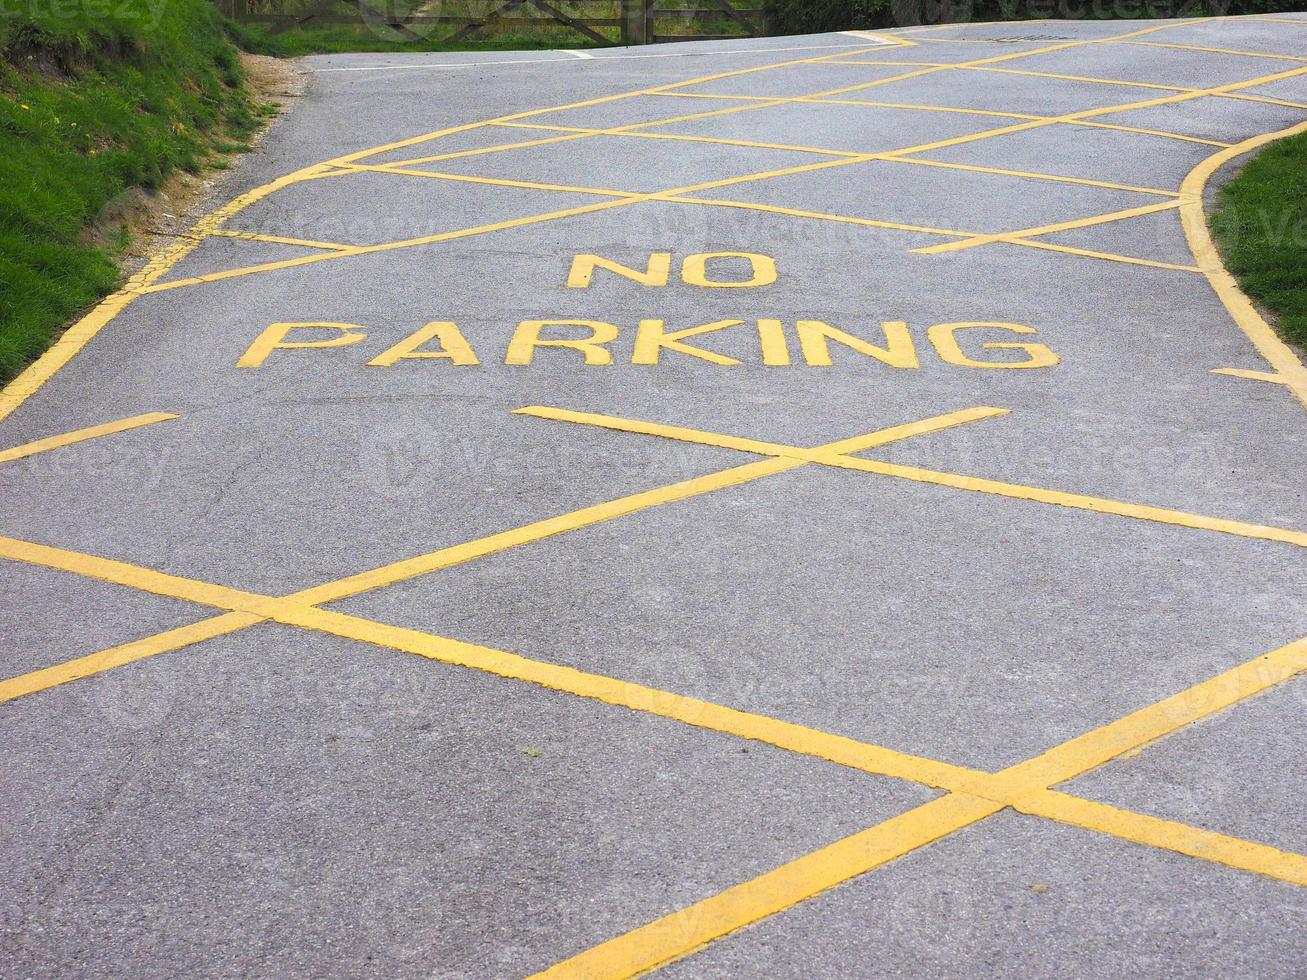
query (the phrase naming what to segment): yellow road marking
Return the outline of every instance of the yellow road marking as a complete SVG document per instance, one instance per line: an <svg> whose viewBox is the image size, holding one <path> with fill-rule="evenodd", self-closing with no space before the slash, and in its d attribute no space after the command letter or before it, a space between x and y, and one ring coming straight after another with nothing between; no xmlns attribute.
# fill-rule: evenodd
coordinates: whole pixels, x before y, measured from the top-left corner
<svg viewBox="0 0 1307 980"><path fill-rule="evenodd" d="M1043 790L1023 797L1011 804L1017 811L1184 855L1273 878L1301 886L1307 886L1307 857L1177 822L1132 812L1127 813L1110 806L1051 790Z"/></svg>
<svg viewBox="0 0 1307 980"><path fill-rule="evenodd" d="M1181 201L1177 199L1150 204L1048 225L1002 233L981 235L962 241L929 246L912 250L918 254L937 254L962 250L998 242L1014 242L1021 239L1108 223L1181 207Z"/></svg>
<svg viewBox="0 0 1307 980"><path fill-rule="evenodd" d="M823 98L804 98L793 98L794 103L811 104L845 105L960 114L1033 121L1047 117L1031 114L935 105L885 102L866 100Z"/></svg>
<svg viewBox="0 0 1307 980"><path fill-rule="evenodd" d="M1219 368L1211 370L1211 373L1236 377L1248 380L1252 380L1283 385L1287 383L1286 379L1278 374L1269 372L1232 368Z"/></svg>
<svg viewBox="0 0 1307 980"><path fill-rule="evenodd" d="M1053 79L1111 86L1140 88L1182 93L1190 93L1203 91L1200 89L1183 86L1118 79L1110 79L1098 77L1019 69L985 67L977 70L1028 77Z"/></svg>
<svg viewBox="0 0 1307 980"><path fill-rule="evenodd" d="M853 162L880 161L1022 177L1173 197L1179 192L1083 178L938 161L901 156L900 154L917 151L911 148L873 153L790 144L780 144L730 138L664 133L545 126L537 124L505 124L506 126L552 130L557 129L584 135L612 135L621 137L724 144L754 148L780 150L848 158ZM883 106L893 108L913 108L931 111L973 114L972 110L933 106L912 106L872 102L855 102L851 100L793 99L798 102ZM1085 124L1153 135L1172 136L1181 140L1190 138L1149 130L1086 122ZM1051 118L1020 114L983 112L978 114L1033 121ZM1226 144L1194 139L1193 141L1222 146Z"/></svg>
<svg viewBox="0 0 1307 980"><path fill-rule="evenodd" d="M355 247L337 252L320 254L232 269L154 284L138 290L142 295L266 272L292 268L361 255L373 254L467 237L583 214L632 203L632 199L624 198L497 222L411 239L368 246Z"/></svg>
<svg viewBox="0 0 1307 980"><path fill-rule="evenodd" d="M1228 143L1166 131L1131 126L1057 117L946 106L820 97L792 97L781 100L755 97L704 95L698 97L755 103L741 108L765 108L780 104L842 105L955 114L1014 119L1025 121L1043 121L1076 126L1109 129L1226 148ZM506 127L561 131L578 134L636 137L723 144L830 155L866 156L865 152L707 136L632 131L630 127L611 129L590 129L579 127L516 123L500 124ZM638 124L642 126L661 125L661 121Z"/></svg>
<svg viewBox="0 0 1307 980"><path fill-rule="evenodd" d="M635 976L690 954L701 947L744 926L775 914L1003 809L1002 805L951 793L872 828L832 844L756 878L608 941L533 976L550 980L605 980Z"/></svg>
<svg viewBox="0 0 1307 980"><path fill-rule="evenodd" d="M264 617L245 612L230 612L202 621L12 678L0 682L0 704L8 701L101 673L163 653L172 651L239 630L264 621Z"/></svg>
<svg viewBox="0 0 1307 980"><path fill-rule="evenodd" d="M1298 109L1307 110L1307 103L1294 102L1278 98L1254 95L1243 92L1238 93L1224 93L1219 97L1230 99L1236 99L1280 106Z"/></svg>
<svg viewBox="0 0 1307 980"><path fill-rule="evenodd" d="M1069 183L1137 193L1174 197L1180 196L1177 191L1149 188L1091 179L1017 170L939 161L912 157L885 156L886 161L903 164L1020 177L1047 181Z"/></svg>
<svg viewBox="0 0 1307 980"><path fill-rule="evenodd" d="M1198 93L1204 90L1184 86L1048 72L963 64L952 65L934 62L899 61L895 62L863 61L850 61L844 62L836 60L827 63L834 64L865 64L869 65L886 64L906 66L934 67L1007 74L1028 77L1071 81L1102 85L1140 88L1182 93ZM1307 108L1307 104L1268 97L1251 95L1240 92L1215 92L1210 95L1216 98L1262 102L1296 108Z"/></svg>
<svg viewBox="0 0 1307 980"><path fill-rule="evenodd" d="M353 163L364 158L431 141L438 138L501 123L518 121L544 114L594 106L620 100L668 91L698 84L804 64L817 63L837 55L827 55L797 59L712 74L678 82L565 104L521 112L447 128L334 158L326 163L334 165ZM866 50L882 50L885 46L877 45ZM910 46L913 42L904 40L899 46Z"/></svg>
<svg viewBox="0 0 1307 980"><path fill-rule="evenodd" d="M1034 121L1045 121L1068 125L1110 129L1221 147L1226 147L1228 143L1160 130L1058 117L961 107L906 103L897 103L813 96L791 97L781 100L753 96L711 95L704 94L696 97L731 101L764 102L771 106L778 103L832 105L844 105L960 114ZM832 152L813 148L778 146L776 148L798 149L809 152ZM880 82L897 81L897 77ZM670 96L678 93L662 93Z"/></svg>
<svg viewBox="0 0 1307 980"><path fill-rule="evenodd" d="M786 151L838 157L865 157L865 152L850 151L719 137L634 131L591 129L575 127L548 126L537 124L514 124L505 124L505 126L537 129L560 130L590 136L598 135L680 142L703 143L731 145L753 148Z"/></svg>
<svg viewBox="0 0 1307 980"><path fill-rule="evenodd" d="M1032 239L1016 238L1010 241L1001 237L998 243L1005 243L1121 263L1177 271L1197 273L1202 271L1195 265L1172 263L1080 248Z"/></svg>
<svg viewBox="0 0 1307 980"><path fill-rule="evenodd" d="M1210 849L1214 849L1219 852L1223 846L1219 841L1206 840L1200 845L1192 845L1199 849L1205 848ZM1147 831L1154 837L1157 837L1159 833L1165 836L1165 831L1167 831L1167 827L1157 828L1158 827L1153 827ZM1069 820L1066 822L1075 822L1075 820L1081 820L1098 819L1091 816L1087 817L1084 812L1077 812L1074 820ZM1183 828L1183 825L1170 825L1171 829L1178 827L1182 827L1184 832L1192 834L1195 833L1201 835L1205 832L1196 831L1192 828ZM1247 842L1240 842L1234 841L1232 845L1236 847L1236 849ZM1136 826L1129 832L1134 833L1143 833ZM1030 798L1039 799L1043 798L1038 794L1036 794ZM1168 824L1164 821L1154 821L1154 823L1161 824ZM1232 839L1228 838L1222 838L1223 841L1227 842L1231 842ZM1102 805L1088 804L1091 809L1096 806L1100 806ZM1151 820L1154 818L1139 818L1145 821ZM1210 835L1216 838L1220 838L1220 835ZM1107 810L1111 810L1113 808L1106 808ZM1253 847L1257 847L1257 845L1250 845ZM304 180L309 178L300 178ZM319 610L314 612L323 612ZM1081 826L1086 824L1077 824ZM1289 856L1293 858L1297 856ZM1055 795L1062 795L1060 794L1052 794ZM656 199L655 197L650 199ZM1023 801L1022 805L1025 805ZM1085 808L1079 808L1082 810ZM1115 820L1115 817L1111 818ZM322 175L320 174L316 176Z"/></svg>
<svg viewBox="0 0 1307 980"><path fill-rule="evenodd" d="M231 270L152 286L143 291L152 292L352 256L428 244L531 224L649 200L661 200L695 191L857 163L886 156L902 156L929 151L1076 119L1185 100L1206 94L1256 85L1306 72L1306 67L1209 90L1198 90L1143 102L1096 108L1061 117L1052 117L876 154L843 158L823 163L785 168L616 200L609 202L413 239L316 256L311 256ZM694 114L619 127L622 131L761 108L772 102L735 106L714 112ZM1128 216L1123 212L1113 217L1100 216L1048 227L1052 230L1064 230ZM976 237L976 245L1002 240L1011 242L1034 233L1018 231ZM904 77L896 76L812 95L818 97L865 89ZM1021 52L972 63L979 64L999 62L1035 52ZM963 243L951 243L940 248L974 247ZM1058 50L1067 45L1058 45L1046 50ZM342 166L342 158L331 163ZM584 139L586 134L570 134Z"/></svg>
<svg viewBox="0 0 1307 980"><path fill-rule="evenodd" d="M834 448L804 449L768 442L643 421L542 406L532 406L516 410L517 414L731 449L757 454L804 461L924 483L1195 529L1307 547L1307 532L1254 524L1043 488L1014 484L849 456Z"/></svg>
<svg viewBox="0 0 1307 980"><path fill-rule="evenodd" d="M358 246L338 243L333 243L267 234L227 229L216 229L208 233L212 236L295 246L332 251L342 251L349 250Z"/></svg>
<svg viewBox="0 0 1307 980"><path fill-rule="evenodd" d="M818 212L769 205L709 198L670 197L665 199L679 203L743 209L820 220L936 235L946 235L961 238L969 234L959 230L949 230ZM1196 266L1170 263L1090 250L1025 238L1001 236L996 240L1001 243L1075 255L1114 262L1196 273L1202 271Z"/></svg>
<svg viewBox="0 0 1307 980"><path fill-rule="evenodd" d="M804 461L776 458L728 468L678 483L638 493L394 563L302 591L275 602L297 606L325 604L579 528L714 491L743 484L804 465ZM857 451L1003 414L1004 410L979 407L893 427L834 443L829 447L841 452ZM82 658L77 669L67 676L59 672L68 664L5 682L18 696L94 673L86 665L92 658ZM257 604L267 599L247 593L190 592L181 597L222 608L231 606L263 616L273 614ZM58 560L58 551L11 541L7 553L0 538L0 557L41 562ZM94 559L95 575L123 584L134 585L136 580L119 578L128 567ZM132 661L196 642L179 633L176 645L147 647L128 643L134 652ZM106 659L107 669L118 664L117 654ZM82 572L74 557L67 570ZM183 587L173 584L167 595ZM157 584L162 582L157 573L151 579Z"/></svg>
<svg viewBox="0 0 1307 980"><path fill-rule="evenodd" d="M564 142L580 137L576 135L562 135L471 149L437 154L384 163L385 166L407 167L425 163L473 157L506 151ZM517 128L527 128L529 124L517 123L487 123L486 126Z"/></svg>
<svg viewBox="0 0 1307 980"><path fill-rule="evenodd" d="M1229 147L1229 143L1221 141L1185 135L1167 131L1084 120L1073 120L1066 123L1070 125L1106 129L1145 135L1219 147Z"/></svg>
<svg viewBox="0 0 1307 980"><path fill-rule="evenodd" d="M751 210L769 213L910 232L964 238L973 233L957 230L939 229L902 223L809 211L799 209L755 203L709 198L686 197L677 195L666 195L656 198L676 203Z"/></svg>
<svg viewBox="0 0 1307 980"><path fill-rule="evenodd" d="M1025 812L1307 887L1307 857L1051 791L1047 787L1072 778L1222 710L1307 670L1307 639L1302 639L996 774L980 777L973 788L957 791L686 908L566 960L537 977L627 977L685 956L709 941L774 914L1010 806ZM1006 803L976 795L974 790L992 791ZM828 859L835 854L844 861L842 867ZM784 902L768 899L779 892ZM867 860L857 858L870 849Z"/></svg>
<svg viewBox="0 0 1307 980"><path fill-rule="evenodd" d="M755 203L720 199L673 196L656 198L684 204L698 204L715 207L734 208L819 220L927 234L964 238L971 233L960 230L950 230L819 212ZM1112 253L1083 249L1032 239L999 235L995 240L1002 243L1134 265L1197 273L1201 271L1197 266L1163 262ZM909 159L901 162L916 162Z"/></svg>
<svg viewBox="0 0 1307 980"><path fill-rule="evenodd" d="M657 199L658 195L641 195L580 209L570 209L431 236L241 268L152 286L142 292L153 292L358 255L428 244L561 218L600 209ZM825 56L748 69L563 106L526 112L456 127L327 161L319 167L346 167L355 160L472 129L512 122L563 109L584 107L623 98L661 93L685 86L762 70L825 61L837 56ZM854 163L880 155L867 154L809 167L786 168L763 173L663 191L660 195L671 196L697 190ZM721 116L786 103L784 98L637 123L601 132L606 135L680 122ZM893 155L918 153L1063 121L1069 117L1057 117L894 150ZM812 99L863 90L943 69L928 68L811 94ZM1032 55L1101 42L1097 40L1063 43L1028 51L1016 52L966 63L970 66L990 65ZM1138 36L1177 25L1161 25L1129 33L1121 38ZM1116 106L1074 114L1075 119L1099 112L1116 111L1129 107ZM589 138L587 134L566 134L579 139Z"/></svg>
<svg viewBox="0 0 1307 980"><path fill-rule="evenodd" d="M1171 43L1139 41L1128 41L1122 43L1144 46L1184 50L1197 52L1212 53L1258 58L1302 62L1307 62L1307 58L1289 55L1228 49Z"/></svg>
<svg viewBox="0 0 1307 980"><path fill-rule="evenodd" d="M1298 641L1000 773L991 774L896 751L688 697L481 646L306 605L292 597L280 599L218 586L108 559L0 537L0 556L83 575L157 594L227 609L229 614L1 683L0 692L7 700L30 692L42 681L51 686L206 639L225 634L266 619L493 674L772 745L873 773L949 789L952 794L981 800L995 811L1009 805L1054 819L1300 884L1307 884L1307 858L1060 794L1045 799L1041 790L1307 670L1307 640ZM830 444L835 448L856 452L877 434ZM799 866L811 870L811 860Z"/></svg>
<svg viewBox="0 0 1307 980"><path fill-rule="evenodd" d="M1186 176L1181 186L1183 204L1180 213L1185 235L1199 266L1231 317L1256 349L1303 405L1307 408L1307 367L1266 321L1223 264L1210 235L1203 207L1204 192L1212 176L1227 163L1270 142L1307 132L1307 122L1283 130L1254 137L1207 158Z"/></svg>
<svg viewBox="0 0 1307 980"><path fill-rule="evenodd" d="M1166 202L1161 204L1082 219L1078 222L1066 222L1037 229L1026 229L1005 234L980 236L973 240L949 243L913 250L919 254L939 254L1017 238L1029 237L1143 215L1174 206L1179 206L1179 202ZM1233 91L1307 73L1306 67L1261 77L1216 88L1185 93L1130 104L1086 110L1060 119L1079 119L1184 101L1220 92ZM1009 133L1044 125L1047 123L1029 123L1005 129ZM1235 148L1229 148L1207 159L1229 159L1224 155L1234 152ZM989 136L1005 135L1004 130L995 130ZM1185 194L1185 187L1181 187L1182 201ZM1201 199L1197 205L1201 214Z"/></svg>
<svg viewBox="0 0 1307 980"><path fill-rule="evenodd" d="M419 238L258 265L150 286L138 292L152 292L258 273L296 267L320 261L428 244L587 213L596 210L657 199L658 195L642 196L585 207L555 212ZM323 176L326 167L347 167L353 160L421 142L440 136L557 111L563 108L575 108L637 95L654 94L687 85L697 84L707 79L696 79L681 83L587 101L569 106L530 111L487 121L455 127L333 160L292 176L294 181ZM1018 125L892 151L894 155L918 153L1067 120L1067 116L1055 119L1026 122ZM702 189L820 169L824 164L806 168L791 168L661 192L663 198ZM635 124L618 129L628 130L720 115L782 103L783 99ZM1094 43L1100 43L1108 39L1095 39L1091 41L1071 42L969 62L966 66L985 66L1026 56ZM938 69L925 69L824 92L812 93L810 97L831 96L864 89L927 73ZM727 77L799 63L817 63L837 57L827 55L817 58L740 70L708 78ZM1130 106L1115 106L1073 114L1077 119L1096 114L1155 104L1156 101ZM1114 40L1134 37L1175 26L1171 24L1152 27L1122 35ZM1238 85L1258 84L1294 73L1252 80ZM862 158L851 157L829 164L834 166L860 162ZM1195 91L1163 101L1172 101L1200 94ZM567 134L576 138L587 138L586 134Z"/></svg>
<svg viewBox="0 0 1307 980"><path fill-rule="evenodd" d="M949 789L956 803L982 802L990 814L1007 805L1056 820L1296 883L1307 884L1307 858L1266 847L1061 794L1043 794L1026 769L1047 780L1071 771L1067 768L1109 758L1155 737L1158 724L1180 726L1307 668L1307 640L1286 647L1003 773L990 774L896 751L688 697L569 668L528 659L518 655L301 604L204 583L92 556L0 537L0 555L81 574L167 596L233 609L225 615L0 683L0 701L30 693L40 684L52 686L241 629L266 619L530 683L775 746L865 771ZM812 887L811 870L821 859L801 859L796 883ZM859 437L833 445L855 451L872 437ZM733 900L727 903L739 916L741 909ZM761 908L745 903L755 916ZM1216 688L1215 697L1203 688Z"/></svg>
<svg viewBox="0 0 1307 980"><path fill-rule="evenodd" d="M157 412L144 414L85 428L35 441L6 450L0 451L0 463L10 462L62 447L88 440L178 418L178 415Z"/></svg>
<svg viewBox="0 0 1307 980"><path fill-rule="evenodd" d="M638 193L569 185L562 185L460 174L397 167L392 165L362 165L354 164L349 167L354 170L439 179L451 181L559 192L564 192L634 199L640 197Z"/></svg>
<svg viewBox="0 0 1307 980"><path fill-rule="evenodd" d="M253 619L195 624L169 636L174 646L185 646L210 633L228 632L263 617L527 681L708 727L777 743L790 742L795 749L894 772L935 785L955 787L954 805L995 811L1006 804L1144 843L1291 880L1301 875L1306 859L1252 843L1059 795L1050 802L1037 791L1072 774L1067 767L1103 760L1187 723L1307 668L1307 640L1291 645L1016 767L992 776L835 737L675 695L508 654L298 604L291 598L277 599L164 574L119 562L1 538L0 554L233 611ZM995 414L1000 410L977 409L829 444L826 452L855 452L873 445ZM63 667L63 679L72 679L108 661L130 662L160 651L157 637L111 651ZM726 902L725 932L768 912L768 905L735 901L759 893L755 883ZM803 897L805 887L821 889L832 885L830 862L820 884L812 883L820 858L797 861L788 895ZM718 443L747 451L790 447L717 436ZM863 863L865 870L926 841L919 839L906 849L885 849L881 859ZM827 462L814 451L793 450L806 458L755 463ZM10 693L32 685L31 675L8 682L0 690ZM384 583L375 576L360 584L371 587ZM647 936L633 947L649 952ZM1030 783L1035 775L1044 780L1043 787Z"/></svg>

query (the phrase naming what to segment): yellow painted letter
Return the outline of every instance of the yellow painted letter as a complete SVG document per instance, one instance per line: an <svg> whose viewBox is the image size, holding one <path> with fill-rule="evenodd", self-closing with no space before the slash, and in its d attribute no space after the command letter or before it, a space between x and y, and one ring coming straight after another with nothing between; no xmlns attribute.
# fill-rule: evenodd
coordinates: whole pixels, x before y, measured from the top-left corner
<svg viewBox="0 0 1307 980"><path fill-rule="evenodd" d="M368 362L368 366L390 366L400 359L450 359L454 365L479 365L477 357L455 323L446 321L434 321L419 329ZM441 349L432 351L420 351L416 349L434 338L438 342Z"/></svg>
<svg viewBox="0 0 1307 980"><path fill-rule="evenodd" d="M630 268L614 261L590 254L582 254L574 257L567 283L569 288L589 288L596 268L602 268L646 286L666 286L669 281L671 254L664 252L651 253L645 272Z"/></svg>
<svg viewBox="0 0 1307 980"><path fill-rule="evenodd" d="M774 319L761 319L757 321L759 333L764 366L782 366L791 364L790 355L782 321Z"/></svg>
<svg viewBox="0 0 1307 980"><path fill-rule="evenodd" d="M958 330L973 329L1001 330L1024 335L1037 333L1035 328L1019 324L998 322L964 322L940 324L928 328L928 337L943 361L950 364L978 368L1001 369L1022 369L1051 367L1059 363L1060 359L1051 349L1041 343L982 343L982 348L992 350L1021 350L1027 352L1028 358L1022 361L977 361L966 356L961 349L955 335Z"/></svg>
<svg viewBox="0 0 1307 980"><path fill-rule="evenodd" d="M520 323L508 347L505 363L509 365L530 365L536 347L570 348L583 352L585 365L606 365L612 363L612 355L603 345L613 341L619 334L619 328L612 324L598 321L578 320L528 320ZM592 333L588 338L569 340L540 340L540 332L546 326L574 326L588 328Z"/></svg>
<svg viewBox="0 0 1307 980"><path fill-rule="evenodd" d="M920 366L907 324L901 321L890 321L882 323L886 344L886 348L879 348L862 339L839 330L821 321L806 321L800 320L796 325L802 351L807 363L812 366L830 366L832 362L827 341L833 340L858 352L876 359L893 367L915 369Z"/></svg>
<svg viewBox="0 0 1307 980"><path fill-rule="evenodd" d="M271 324L256 339L237 363L237 367L257 367L263 364L269 354L276 349L330 348L348 346L363 340L368 335L363 327L353 324L326 322L280 322ZM336 330L338 335L319 340L294 342L285 339L291 331L300 329L319 330Z"/></svg>
<svg viewBox="0 0 1307 980"><path fill-rule="evenodd" d="M641 320L639 326L632 359L633 364L658 365L661 349L665 348L720 365L738 365L741 361L712 351L680 343L683 339L740 325L745 321L738 320L723 320L669 333L665 332L665 320Z"/></svg>
<svg viewBox="0 0 1307 980"><path fill-rule="evenodd" d="M741 288L767 286L777 281L777 272L774 260L767 256L755 253L732 252L690 254L684 261L682 267L682 278L686 283L702 287L717 288ZM751 264L752 270L751 278L744 281L716 281L708 279L706 267L709 260L720 258L743 258Z"/></svg>

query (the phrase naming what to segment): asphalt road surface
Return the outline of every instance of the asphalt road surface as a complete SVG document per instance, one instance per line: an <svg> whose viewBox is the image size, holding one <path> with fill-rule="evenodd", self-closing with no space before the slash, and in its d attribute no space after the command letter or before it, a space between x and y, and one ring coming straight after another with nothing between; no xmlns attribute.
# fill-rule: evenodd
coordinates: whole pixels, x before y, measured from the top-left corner
<svg viewBox="0 0 1307 980"><path fill-rule="evenodd" d="M675 977L951 975L1302 975L1307 969L1307 676L1306 369L1234 287L1209 244L1202 198L1248 151L1307 124L1307 14L1248 19L983 25L600 51L309 58L310 93L231 179L227 204L82 322L0 398L1 699L0 972L7 976L624 976L659 966Z"/></svg>

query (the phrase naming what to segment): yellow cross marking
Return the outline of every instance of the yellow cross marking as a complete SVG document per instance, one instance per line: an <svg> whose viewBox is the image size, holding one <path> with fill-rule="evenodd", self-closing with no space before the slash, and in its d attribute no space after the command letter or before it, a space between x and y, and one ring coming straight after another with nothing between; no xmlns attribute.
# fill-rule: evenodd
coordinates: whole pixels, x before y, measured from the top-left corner
<svg viewBox="0 0 1307 980"><path fill-rule="evenodd" d="M129 303L148 293L342 258L447 241L644 202L732 208L932 234L960 240L920 250L937 253L998 243L1202 274L1273 370L1218 369L1218 373L1284 385L1307 405L1307 369L1277 338L1236 287L1208 239L1200 203L1207 180L1222 163L1279 135L1305 130L1306 125L1229 146L1212 140L1100 121L1101 116L1204 97L1245 100L1295 108L1306 106L1244 90L1307 72L1306 66L1225 86L1205 89L1013 69L1003 62L1092 44L1127 43L1299 62L1294 56L1133 40L1190 22L1157 25L1113 38L1066 42L955 64L877 59L886 47L760 66L457 126L335 158L254 189L207 216L196 229L70 330L51 351L0 395L0 420L15 409ZM565 514L280 597L258 594L30 542L0 537L0 557L54 568L219 609L218 616L0 682L0 703L269 621L277 622L507 677L793 751L858 770L945 790L944 796L565 961L547 973L556 976L623 976L650 969L1006 808L1306 886L1307 857L1076 797L1052 787L1307 671L1307 639L1299 640L1001 772L985 772L901 752L670 692L330 610L322 605L545 538L812 464L989 495L1303 547L1307 533L862 458L857 453L915 436L1002 415L1004 410L979 407L808 449L716 433L553 408L529 407L520 414L738 450L765 458ZM872 161L1080 184L1167 197L1155 204L1007 232L925 228L894 222L690 195L701 191ZM372 172L592 195L610 200L408 240L361 247L222 227L248 206L291 184ZM600 136L714 143L816 154L826 160L648 194L416 170L416 165ZM1221 146L1175 190L1151 189L1074 177L929 160L909 156L1051 125L1090 126ZM656 127L778 106L822 102L1014 119L1015 124L918 146L871 153L649 131ZM1163 91L1165 96L1054 117L847 98L870 88L954 70L994 72ZM1178 207L1197 265L1166 263L1035 241L1033 236L1130 218ZM793 65L897 65L911 70L886 78L797 97L741 97L682 91L694 85ZM743 104L605 129L545 125L525 120L625 99L673 96L722 100ZM164 283L162 276L209 236L300 246L323 253ZM366 159L454 134L494 127L539 128L557 135L382 164ZM0 463L176 417L152 412L0 451ZM901 37L894 48L917 43Z"/></svg>
<svg viewBox="0 0 1307 980"><path fill-rule="evenodd" d="M877 86L943 71L992 71L1166 91L1173 95L1144 102L1101 107L1080 113L1021 121L1017 125L882 154L855 154L834 161L835 166L882 158L901 163L1078 183L1174 196L1179 192L1130 187L1078 178L912 159L908 155L1047 125L1087 123L1092 116L1201 97L1241 99L1302 108L1301 104L1248 93L1242 90L1307 71L1307 67L1210 89L1027 71L1002 66L1016 59L1088 45L1130 43L1143 36L1189 24L1216 22L1193 20L1160 24L1112 37L1067 42L958 63L894 62L892 50L919 43L903 33L878 47L728 71L689 80L464 124L360 151L307 167L246 193L203 219L189 236L154 261L65 334L52 348L0 394L0 420L14 410L133 300L149 293L330 260L455 240L647 201L749 209L807 219L824 220L934 234L965 240L961 247L991 243L1012 244L1098 260L1205 274L1237 323L1274 367L1274 373L1307 406L1307 370L1227 277L1201 226L1201 196L1183 192L1181 211L1190 245L1199 261L1194 267L1032 240L1029 231L989 232L920 228L908 224L717 199L708 201L684 196L691 191L805 172L803 168L787 168L653 194L630 194L607 201L396 242L356 246L226 230L222 224L249 206L291 184L370 171L373 165L354 166L366 158L465 132L509 124L558 112L648 96L703 95L682 91L690 86L800 65L843 64L903 65L914 70L860 84L792 98L767 98L713 112L692 114L591 132L566 132L542 139L447 153L377 166L383 169L605 135L632 135L644 128L800 101L831 99ZM167 282L161 277L207 237L217 235L302 245L324 253ZM1232 146L1208 160L1228 159L1274 137L1293 133L1288 130ZM1212 172L1206 162L1189 175L1202 186ZM933 106L924 111L967 111L959 107ZM1144 132L1134 128L1094 122L1108 127ZM559 186L557 190L603 193ZM1098 219L1120 220L1120 215Z"/></svg>
<svg viewBox="0 0 1307 980"><path fill-rule="evenodd" d="M768 458L581 510L278 598L168 574L130 564L9 538L0 538L0 556L225 610L222 615L0 683L0 703L270 620L486 672L768 744L860 770L946 790L947 795L572 958L547 973L553 976L628 976L669 961L737 928L762 918L1006 808L1307 886L1307 857L1073 796L1051 787L1301 673L1307 666L1307 639L1298 641L999 773L987 773L862 742L667 691L526 658L520 655L319 608L327 603L560 533L814 463L1183 526L1307 546L1307 534L889 464L851 455L894 442L1005 414L1001 409L977 407L803 450L787 445L554 408L528 407L519 414L672 438L762 455Z"/></svg>

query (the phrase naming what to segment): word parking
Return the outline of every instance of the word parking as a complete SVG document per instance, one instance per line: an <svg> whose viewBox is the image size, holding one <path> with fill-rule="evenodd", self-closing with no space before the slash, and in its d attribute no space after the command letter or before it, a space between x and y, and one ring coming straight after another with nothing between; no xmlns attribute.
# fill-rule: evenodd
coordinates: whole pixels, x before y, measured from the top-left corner
<svg viewBox="0 0 1307 980"><path fill-rule="evenodd" d="M504 349L503 364L528 367L546 352L552 357L568 357L584 367L612 365L616 346L633 365L660 365L668 354L721 366L737 366L747 361L775 368L800 363L814 368L833 365L832 345L848 358L865 357L894 369L916 370L922 365L919 351L931 349L947 365L978 369L1037 369L1058 365L1060 357L1044 343L1014 338L1037 333L1034 327L1011 322L977 321L938 323L926 328L922 344L904 320L882 320L878 336L867 337L816 319L783 320L775 318L723 319L697 324L671 326L664 318L638 318L633 329L604 320L557 318L526 319L514 324ZM327 350L358 345L369 339L367 326L326 320L270 323L253 341L236 364L244 368L261 367L275 351ZM372 355L365 364L388 369L402 361L436 360L463 367L481 365L482 357L454 320L433 320ZM684 283L703 288L761 288L777 281L775 260L757 253L719 252L688 255L680 265ZM590 289L598 269L653 289L668 285L672 273L672 253L653 253L643 271L590 253L575 256L566 282L569 288ZM716 278L709 265L724 262L746 261L750 268L746 278ZM711 334L730 345L731 354L703 344Z"/></svg>

